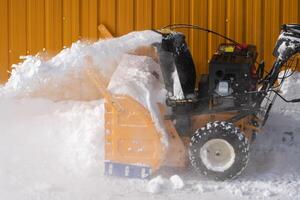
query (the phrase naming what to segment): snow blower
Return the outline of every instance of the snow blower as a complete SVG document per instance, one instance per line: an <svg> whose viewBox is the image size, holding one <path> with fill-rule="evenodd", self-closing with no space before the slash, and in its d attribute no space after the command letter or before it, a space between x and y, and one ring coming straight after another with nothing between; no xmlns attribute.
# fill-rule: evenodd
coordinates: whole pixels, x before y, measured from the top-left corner
<svg viewBox="0 0 300 200"><path fill-rule="evenodd" d="M105 174L125 177L146 178L163 166L180 167L186 167L190 165L196 172L217 180L226 180L234 178L244 170L248 162L250 145L267 120L276 96L287 102L300 102L300 99L287 100L279 93L279 89L283 82L292 72L292 62L300 49L300 25L293 24L283 25L273 53L276 59L270 71L265 75L264 63L257 63L257 50L255 45L242 45L231 39L210 30L195 25L175 24L154 31L162 35L161 43L154 44L166 89L168 91L166 105L171 109L171 113L166 114L164 106L160 106L162 115L169 140L169 146L164 146L161 141L161 133L155 126L148 110L134 99L125 95L114 95L107 91L105 84L101 84L101 77L91 73L94 80L106 99L105 108ZM184 34L174 31L178 28L190 28L208 32L224 38L230 43L220 44L217 50L210 60L209 65L209 73L200 75L200 81L196 85L196 76L194 62L186 42ZM279 77L280 71L284 71L283 76ZM275 84L279 79L279 84Z"/></svg>

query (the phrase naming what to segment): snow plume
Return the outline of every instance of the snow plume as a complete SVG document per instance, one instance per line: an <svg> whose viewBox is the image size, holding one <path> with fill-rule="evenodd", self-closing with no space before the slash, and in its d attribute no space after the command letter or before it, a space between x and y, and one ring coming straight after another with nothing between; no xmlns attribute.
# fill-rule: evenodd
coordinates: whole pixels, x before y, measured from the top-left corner
<svg viewBox="0 0 300 200"><path fill-rule="evenodd" d="M71 47L63 50L57 55L49 60L44 60L38 56L26 56L24 62L17 65L13 65L13 69L9 80L5 85L1 93L5 93L5 96L22 97L41 97L57 101L62 100L92 100L99 99L99 93L86 75L85 71L87 67L86 61L86 57L90 57L95 67L108 79L109 79L118 65L123 55L141 46L149 45L156 42L160 42L161 36L151 31L144 31L142 32L134 32L119 38L104 40L94 43L78 42L74 43Z"/></svg>

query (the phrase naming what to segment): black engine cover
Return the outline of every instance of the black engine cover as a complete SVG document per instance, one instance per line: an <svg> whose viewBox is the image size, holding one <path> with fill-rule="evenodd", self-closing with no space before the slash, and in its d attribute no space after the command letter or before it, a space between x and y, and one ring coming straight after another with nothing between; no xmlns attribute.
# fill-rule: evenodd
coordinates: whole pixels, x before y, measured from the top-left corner
<svg viewBox="0 0 300 200"><path fill-rule="evenodd" d="M242 46L236 46L232 44L221 44L218 49L218 50L213 56L209 64L209 94L212 96L216 96L216 90L217 86L220 81L224 81L228 82L230 87L232 91L232 94L238 102L240 104L244 103L249 100L248 96L243 94L256 90L257 77L256 72L255 64L257 56L256 46L252 45Z"/></svg>

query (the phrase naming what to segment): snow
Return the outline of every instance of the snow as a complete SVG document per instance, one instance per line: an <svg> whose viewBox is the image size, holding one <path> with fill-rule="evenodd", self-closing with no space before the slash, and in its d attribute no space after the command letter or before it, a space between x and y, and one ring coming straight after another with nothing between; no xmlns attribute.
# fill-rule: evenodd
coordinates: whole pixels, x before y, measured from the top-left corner
<svg viewBox="0 0 300 200"><path fill-rule="evenodd" d="M26 56L24 62L13 66L10 79L5 85L1 93L6 96L17 97L41 97L55 101L64 100L96 100L101 98L97 89L87 76L86 70L90 67L95 67L99 71L109 80L119 63L125 53L128 53L143 45L149 45L156 42L160 42L161 36L151 31L143 31L141 32L134 32L127 35L109 40L104 40L94 43L76 42L69 48L64 49L57 55L49 60L45 60L39 56ZM90 58L94 66L89 66L86 62L86 58Z"/></svg>
<svg viewBox="0 0 300 200"><path fill-rule="evenodd" d="M60 196L61 192L67 189L71 190L74 185L80 186L82 181L84 182L91 177L98 176L103 173L103 140L103 106L102 101L86 102L55 102L43 99L23 99L19 100L11 99L1 99L0 102L1 115L0 120L1 137L0 144L0 199L39 199L38 196L46 196L46 199L52 199L56 196ZM68 196L71 194L62 194L62 196Z"/></svg>
<svg viewBox="0 0 300 200"><path fill-rule="evenodd" d="M174 175L170 177L170 181L172 184L172 188L175 190L182 189L184 187L184 183L180 176L178 175Z"/></svg>
<svg viewBox="0 0 300 200"><path fill-rule="evenodd" d="M118 65L122 62L131 62L122 59L124 55L139 45L144 45L160 39L156 34L147 31L134 33L109 41L104 41L91 44L76 42L70 49L66 49L52 59L46 61L38 57L29 57L15 68L9 81L0 90L0 199L15 200L42 200L119 199L209 199L300 199L300 104L286 104L278 97L262 134L257 136L257 140L251 147L251 154L248 166L243 174L233 181L227 182L218 182L212 181L193 173L189 170L176 172L170 171L157 172L155 180L137 180L108 177L103 176L103 101L99 99L98 91L83 73L86 69L85 62L86 55L91 57L95 66L109 79ZM283 95L290 99L300 97L300 74L296 73L283 84ZM140 72L148 73L146 69ZM137 87L138 90L144 87Z"/></svg>
<svg viewBox="0 0 300 200"><path fill-rule="evenodd" d="M149 181L147 185L147 191L150 193L158 193L162 191L165 184L165 180L161 177L163 176L158 176L154 178Z"/></svg>
<svg viewBox="0 0 300 200"><path fill-rule="evenodd" d="M181 177L180 176L175 174L168 179L165 178L160 175L157 176L148 181L146 188L148 192L154 194L161 193L166 191L175 190L180 190L185 186L183 181Z"/></svg>

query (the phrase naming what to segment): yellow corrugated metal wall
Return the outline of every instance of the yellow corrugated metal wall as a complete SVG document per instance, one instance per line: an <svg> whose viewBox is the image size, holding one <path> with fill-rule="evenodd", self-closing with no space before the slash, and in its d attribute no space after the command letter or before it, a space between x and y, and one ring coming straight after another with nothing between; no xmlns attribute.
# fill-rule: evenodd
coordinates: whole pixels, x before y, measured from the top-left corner
<svg viewBox="0 0 300 200"><path fill-rule="evenodd" d="M86 38L96 40L99 36L97 26L102 23L116 36L125 34L131 31L162 27L171 23L192 23L217 31L243 43L252 43L257 44L261 59L265 59L268 66L272 63L272 57L271 52L279 32L280 24L285 23L300 23L299 0L0 0L0 82L7 80L11 64L19 62L19 55L35 54L43 49L53 53L79 39ZM197 66L197 73L206 73L208 60L220 42L224 42L224 40L206 33L190 30L182 30L186 34Z"/></svg>

